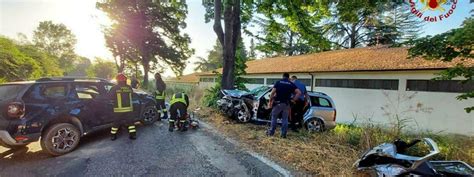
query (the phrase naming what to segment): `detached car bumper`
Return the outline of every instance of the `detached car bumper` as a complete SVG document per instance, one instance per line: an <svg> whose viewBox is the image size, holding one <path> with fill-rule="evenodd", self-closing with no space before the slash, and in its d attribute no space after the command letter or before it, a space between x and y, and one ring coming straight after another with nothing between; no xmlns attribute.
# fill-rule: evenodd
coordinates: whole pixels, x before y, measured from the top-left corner
<svg viewBox="0 0 474 177"><path fill-rule="evenodd" d="M12 146L24 145L28 143L21 142L17 142L8 132L4 130L0 130L0 145L3 144L9 145Z"/></svg>
<svg viewBox="0 0 474 177"><path fill-rule="evenodd" d="M7 146L5 147L12 146L20 146L25 145L38 140L40 136L40 133L36 133L23 135L13 136L7 131L3 130L0 130L0 145Z"/></svg>

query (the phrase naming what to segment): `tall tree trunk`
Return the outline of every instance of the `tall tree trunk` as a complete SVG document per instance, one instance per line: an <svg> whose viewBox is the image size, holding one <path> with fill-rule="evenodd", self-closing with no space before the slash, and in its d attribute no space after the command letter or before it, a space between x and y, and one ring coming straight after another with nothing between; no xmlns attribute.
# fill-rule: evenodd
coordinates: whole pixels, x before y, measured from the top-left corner
<svg viewBox="0 0 474 177"><path fill-rule="evenodd" d="M221 85L223 89L234 89L235 76L234 76L237 44L237 42L240 36L240 0L231 0L227 1L224 5L224 22L225 34L222 28L221 22L222 12L222 0L215 0L214 30L223 48L223 67Z"/></svg>
<svg viewBox="0 0 474 177"><path fill-rule="evenodd" d="M148 59L144 59L142 62L142 64L144 71L143 86L147 87L148 85L148 75L150 67L149 65L149 61Z"/></svg>

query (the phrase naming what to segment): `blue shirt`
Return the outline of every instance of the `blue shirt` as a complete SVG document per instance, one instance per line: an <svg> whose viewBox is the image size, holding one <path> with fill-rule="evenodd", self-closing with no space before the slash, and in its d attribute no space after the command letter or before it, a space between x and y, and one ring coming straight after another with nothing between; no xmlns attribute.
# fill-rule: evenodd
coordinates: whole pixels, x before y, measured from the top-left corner
<svg viewBox="0 0 474 177"><path fill-rule="evenodd" d="M294 83L301 92L301 96L298 98L302 101L304 101L305 95L307 92L306 87L301 81L297 80L296 79Z"/></svg>
<svg viewBox="0 0 474 177"><path fill-rule="evenodd" d="M273 88L277 89L276 90L276 92L275 101L282 102L286 102L286 103L290 102L292 95L297 88L297 86L291 82L286 78L285 78L275 83Z"/></svg>

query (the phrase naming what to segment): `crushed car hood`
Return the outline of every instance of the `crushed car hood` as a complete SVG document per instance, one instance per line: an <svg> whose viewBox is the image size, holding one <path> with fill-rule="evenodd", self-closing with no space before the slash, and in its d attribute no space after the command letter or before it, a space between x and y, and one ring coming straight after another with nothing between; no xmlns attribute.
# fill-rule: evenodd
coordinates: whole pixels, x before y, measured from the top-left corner
<svg viewBox="0 0 474 177"><path fill-rule="evenodd" d="M227 96L239 98L243 96L252 95L252 94L246 91L240 90L222 90L223 94Z"/></svg>

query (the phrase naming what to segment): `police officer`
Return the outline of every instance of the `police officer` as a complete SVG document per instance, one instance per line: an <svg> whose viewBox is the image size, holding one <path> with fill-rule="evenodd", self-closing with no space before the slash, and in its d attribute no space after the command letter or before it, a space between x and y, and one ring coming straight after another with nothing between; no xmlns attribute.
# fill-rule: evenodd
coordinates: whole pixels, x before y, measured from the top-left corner
<svg viewBox="0 0 474 177"><path fill-rule="evenodd" d="M179 120L179 126L183 132L187 130L185 123L186 124L187 113L187 109L189 105L189 100L188 96L184 93L176 93L171 97L170 106L169 132L170 131L171 132L174 130L175 126L175 122Z"/></svg>
<svg viewBox="0 0 474 177"><path fill-rule="evenodd" d="M156 72L155 77L156 90L155 93L155 98L157 102L157 106L156 104L157 110L159 110L163 116L163 119L167 119L168 117L168 115L165 104L165 95L166 85L162 79L160 74Z"/></svg>
<svg viewBox="0 0 474 177"><path fill-rule="evenodd" d="M292 104L291 108L291 112L290 127L292 131L298 132L297 127L298 129L297 123L301 123L304 113L304 109L307 105L309 98L308 91L307 93L306 87L302 82L298 80L297 76L292 76L291 78L291 82L295 84L302 94L301 95L294 104Z"/></svg>
<svg viewBox="0 0 474 177"><path fill-rule="evenodd" d="M130 139L136 139L136 128L133 121L133 110L132 95L133 91L131 87L126 84L127 78L125 75L121 73L117 75L116 79L118 83L117 85L113 86L110 90L108 94L109 99L113 100L114 104L113 113L114 111L115 120L112 126L111 131L111 140L116 140L118 131L120 127L126 125L128 129Z"/></svg>
<svg viewBox="0 0 474 177"><path fill-rule="evenodd" d="M296 85L292 83L289 79L289 73L283 73L283 79L276 82L271 92L269 107L272 108L271 118L271 128L267 132L267 136L273 136L275 132L277 124L277 118L281 113L282 122L281 137L285 139L287 135L288 121L288 117L290 109L290 102L296 102L300 96L301 92ZM293 99L291 98L293 93L295 95Z"/></svg>

